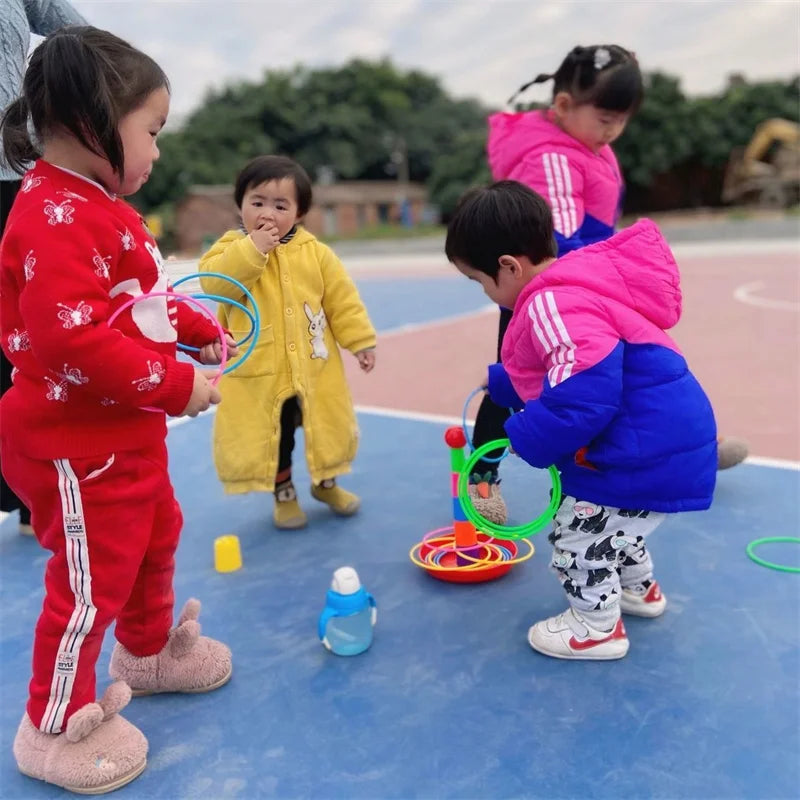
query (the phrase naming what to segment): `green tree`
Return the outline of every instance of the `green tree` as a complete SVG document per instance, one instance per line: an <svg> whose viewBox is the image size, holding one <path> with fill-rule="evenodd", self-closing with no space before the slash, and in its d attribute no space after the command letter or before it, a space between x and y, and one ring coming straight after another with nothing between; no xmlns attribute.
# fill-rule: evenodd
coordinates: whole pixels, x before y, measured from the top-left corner
<svg viewBox="0 0 800 800"><path fill-rule="evenodd" d="M620 139L613 146L627 183L647 186L655 175L668 171L672 166L685 160L692 151L692 134L687 123L689 116L688 102L680 88L680 83L677 78L656 72L645 76L645 98L637 114L633 116Z"/></svg>
<svg viewBox="0 0 800 800"><path fill-rule="evenodd" d="M771 117L780 117L800 122L800 76L788 81L780 82L774 81L749 84L740 78L732 82L720 96L696 98L690 105L688 124L693 133L693 157L704 166L719 168L726 164L732 148L747 145L758 124Z"/></svg>
<svg viewBox="0 0 800 800"><path fill-rule="evenodd" d="M427 183L432 201L448 215L464 188L490 180L485 152L488 110L476 101L450 98L437 79L418 70L401 71L388 60L372 62L357 59L335 68L268 70L260 82L239 82L209 93L180 131L164 134L159 141L163 157L135 201L146 211L172 204L193 184L231 184L237 171L254 155L276 151L296 158L314 178L323 166L343 180L374 180L398 177ZM738 77L722 92L710 97L687 98L676 77L657 72L646 75L646 98L615 147L628 187L628 208L637 211L659 206L718 202L721 176L732 148L746 144L758 123L775 115L797 120L800 80L749 83Z"/></svg>
<svg viewBox="0 0 800 800"><path fill-rule="evenodd" d="M739 77L718 95L687 98L683 93L677 78L660 73L646 75L646 94L641 108L614 147L628 187L628 210L646 210L654 205L664 206L659 197L659 186L665 194L665 203L679 206L719 204L722 176L732 150L747 144L759 123L771 117L783 117L800 122L798 99L800 95L800 79L749 84ZM667 193L663 188L669 183L674 191ZM676 185L682 186L682 191L675 193Z"/></svg>
<svg viewBox="0 0 800 800"><path fill-rule="evenodd" d="M439 206L442 215L445 221L454 209L460 196L466 189L487 184L491 178L486 156L486 137L485 128L477 130L464 130L452 142L450 147L436 161L428 183L428 187L432 201Z"/></svg>
<svg viewBox="0 0 800 800"><path fill-rule="evenodd" d="M279 152L296 158L312 176L322 167L333 168L339 179L388 179L403 171L413 181L427 182L437 161L465 131L484 130L486 111L475 101L450 99L437 79L417 70L400 71L388 59L373 63L356 59L338 68L312 69L298 66L292 70L267 72L260 83L242 82L208 94L202 106L187 119L181 131L161 136L162 160L136 200L147 210L179 199L190 185L231 183L236 173L248 159L260 153Z"/></svg>

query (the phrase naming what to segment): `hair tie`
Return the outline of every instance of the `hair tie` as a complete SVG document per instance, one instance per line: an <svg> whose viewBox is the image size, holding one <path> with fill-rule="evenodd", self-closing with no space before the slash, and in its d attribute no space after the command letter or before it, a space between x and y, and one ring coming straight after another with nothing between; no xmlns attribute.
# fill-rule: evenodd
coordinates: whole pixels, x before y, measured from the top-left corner
<svg viewBox="0 0 800 800"><path fill-rule="evenodd" d="M605 47L597 47L594 53L593 65L595 70L600 71L610 64L612 60L611 52Z"/></svg>

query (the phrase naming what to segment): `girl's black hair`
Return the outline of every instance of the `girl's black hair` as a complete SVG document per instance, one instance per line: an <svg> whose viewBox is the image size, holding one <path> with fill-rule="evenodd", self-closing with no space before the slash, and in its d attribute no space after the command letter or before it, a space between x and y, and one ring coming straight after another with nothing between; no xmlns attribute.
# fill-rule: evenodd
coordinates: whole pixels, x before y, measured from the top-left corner
<svg viewBox="0 0 800 800"><path fill-rule="evenodd" d="M40 156L39 148L28 133L29 118L39 141L59 130L66 130L91 151L107 159L119 177L124 177L124 152L118 129L121 119L141 106L152 92L161 88L169 89L169 82L164 72L154 60L115 35L90 26L70 26L62 29L46 38L34 51L25 74L21 96L6 109L0 121L3 147L8 164L17 172L24 173L28 162Z"/></svg>
<svg viewBox="0 0 800 800"><path fill-rule="evenodd" d="M276 155L263 155L255 158L245 165L237 177L235 182L234 197L237 207L241 209L244 196L247 190L263 183L288 178L292 179L295 186L298 211L298 216L302 217L306 215L312 203L312 184L308 175L301 165L289 157Z"/></svg>
<svg viewBox="0 0 800 800"><path fill-rule="evenodd" d="M559 92L568 92L579 105L590 104L601 109L614 112L635 113L643 100L644 92L642 75L634 54L617 45L596 45L587 47L579 46L572 49L555 72L551 74L543 73L521 87L509 100L509 104L520 94L532 85L550 80L554 81L553 100Z"/></svg>

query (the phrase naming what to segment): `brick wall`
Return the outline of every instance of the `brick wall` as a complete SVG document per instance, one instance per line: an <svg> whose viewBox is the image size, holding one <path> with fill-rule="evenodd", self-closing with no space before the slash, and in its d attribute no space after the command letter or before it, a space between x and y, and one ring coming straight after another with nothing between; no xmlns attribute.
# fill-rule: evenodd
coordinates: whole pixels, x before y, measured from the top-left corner
<svg viewBox="0 0 800 800"><path fill-rule="evenodd" d="M343 184L315 188L315 203L310 210L304 223L311 232L323 238L327 236L353 236L361 229L385 222L398 223L400 218L396 183L360 182L356 184ZM227 230L238 228L241 222L229 187L196 187L178 204L175 217L177 248L187 254L197 253ZM415 224L421 221L426 201L423 187L409 185L414 190L410 202L412 219Z"/></svg>

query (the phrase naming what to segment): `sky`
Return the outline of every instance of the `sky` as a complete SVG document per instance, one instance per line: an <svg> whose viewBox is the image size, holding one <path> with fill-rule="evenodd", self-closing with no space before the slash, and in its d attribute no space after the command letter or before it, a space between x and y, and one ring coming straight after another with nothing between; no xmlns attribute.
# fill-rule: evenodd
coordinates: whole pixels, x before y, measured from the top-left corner
<svg viewBox="0 0 800 800"><path fill-rule="evenodd" d="M685 94L711 94L723 88L729 74L739 72L751 79L785 78L800 72L800 0L634 0L552 1L524 0L73 0L73 4L91 24L113 31L153 56L167 72L172 85L172 114L178 120L200 104L208 88L242 80L259 81L266 70L291 68L296 65L335 66L353 58L376 59L387 56L400 68L416 68L436 76L454 97L476 97L491 107L502 108L507 98L523 83L540 72L553 72L572 46L615 42L635 52L643 70L661 70L680 77ZM528 91L525 100L548 100L549 83Z"/></svg>

